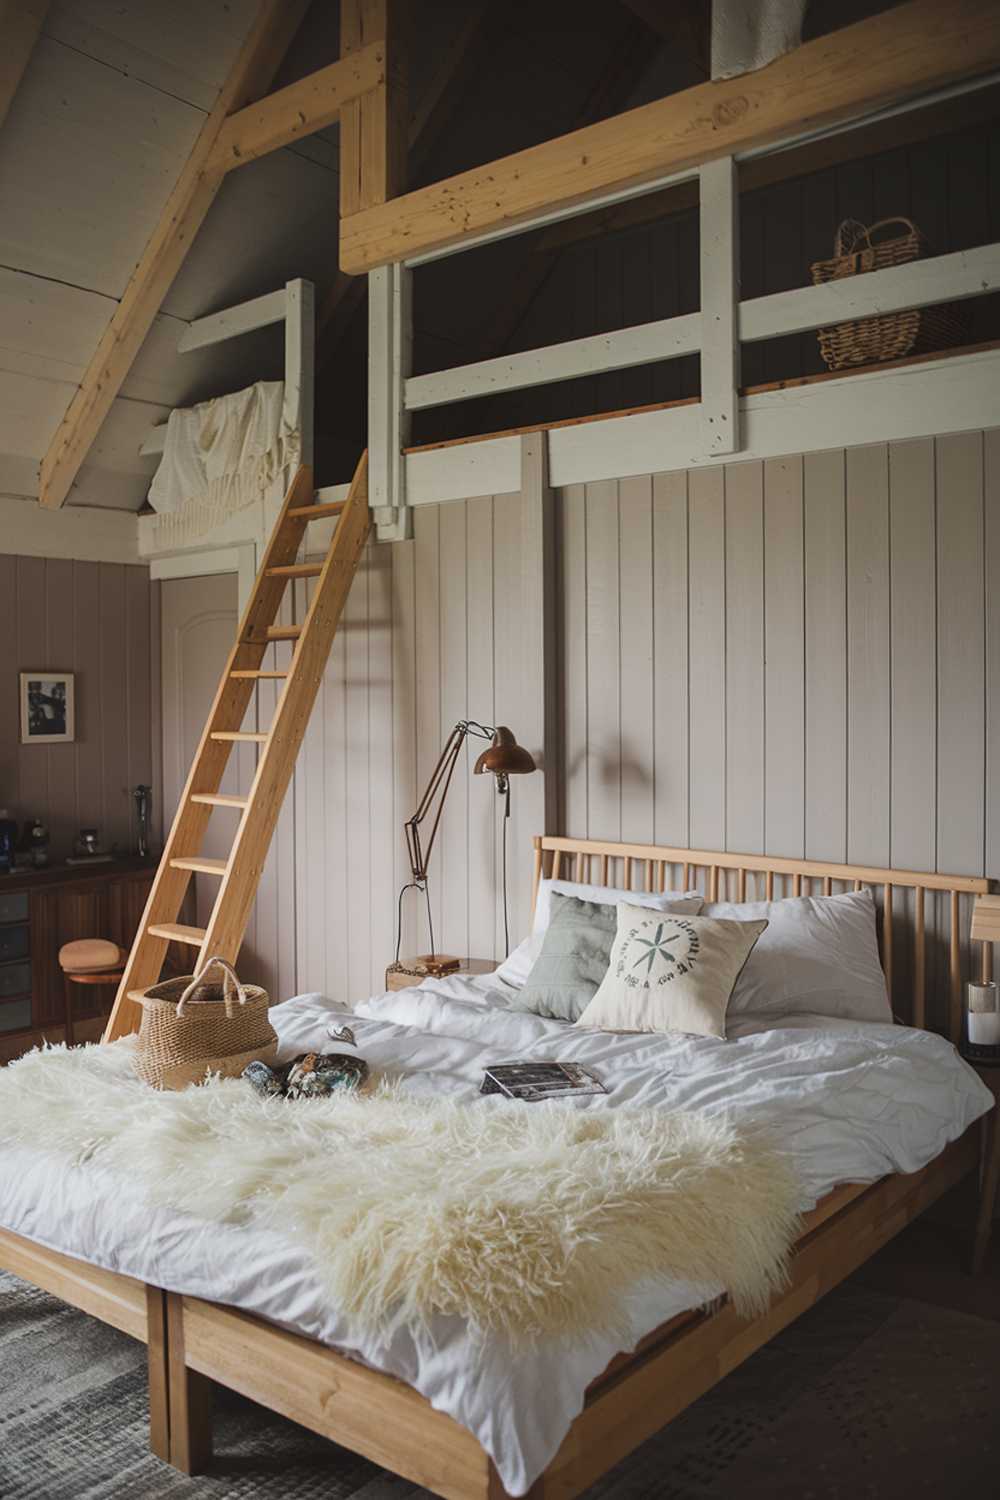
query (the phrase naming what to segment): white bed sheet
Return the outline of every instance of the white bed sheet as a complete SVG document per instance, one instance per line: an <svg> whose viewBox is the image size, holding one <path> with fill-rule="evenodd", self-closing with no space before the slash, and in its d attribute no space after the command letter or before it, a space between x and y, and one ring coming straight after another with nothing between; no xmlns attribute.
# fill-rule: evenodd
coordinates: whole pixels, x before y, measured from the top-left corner
<svg viewBox="0 0 1000 1500"><path fill-rule="evenodd" d="M375 1070L398 1073L412 1092L475 1096L486 1064L526 1056L573 1059L594 1067L612 1092L606 1097L567 1100L567 1108L652 1106L726 1113L740 1126L768 1130L791 1154L801 1178L803 1211L841 1181L864 1182L921 1168L992 1105L992 1095L948 1043L933 1034L878 1024L849 1024L804 1018L762 1031L744 1018L732 1040L603 1034L507 1010L499 987L488 978L427 981L418 988L380 996L358 1006L353 1017L317 994L297 997L271 1011L284 1056L328 1045L327 1027L347 1023L354 1027L360 1052ZM521 1496L552 1459L590 1384L619 1349L612 1338L554 1339L533 1352L513 1354L501 1339L474 1347L460 1319L438 1319L431 1331L398 1333L388 1347L348 1347L336 1308L330 1305L307 1258L271 1232L201 1223L181 1214L147 1208L127 1182L90 1165L71 1170L31 1149L18 1149L0 1162L0 1225L54 1248L174 1291L231 1304L352 1354L410 1383L433 1404L472 1431L492 1457L509 1493ZM668 1286L637 1284L627 1299L632 1345L667 1319L717 1296L720 1287L678 1282ZM487 1107L513 1107L499 1097Z"/></svg>

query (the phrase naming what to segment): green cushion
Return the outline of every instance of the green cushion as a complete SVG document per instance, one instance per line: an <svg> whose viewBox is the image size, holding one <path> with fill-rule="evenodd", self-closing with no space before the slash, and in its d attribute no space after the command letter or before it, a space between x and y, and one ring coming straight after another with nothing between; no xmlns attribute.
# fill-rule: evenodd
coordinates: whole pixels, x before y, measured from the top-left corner
<svg viewBox="0 0 1000 1500"><path fill-rule="evenodd" d="M546 1018L575 1022L591 1001L607 972L617 928L617 906L587 901L553 892L551 918L544 935L541 951L523 987L509 1002L510 1008L531 1012Z"/></svg>

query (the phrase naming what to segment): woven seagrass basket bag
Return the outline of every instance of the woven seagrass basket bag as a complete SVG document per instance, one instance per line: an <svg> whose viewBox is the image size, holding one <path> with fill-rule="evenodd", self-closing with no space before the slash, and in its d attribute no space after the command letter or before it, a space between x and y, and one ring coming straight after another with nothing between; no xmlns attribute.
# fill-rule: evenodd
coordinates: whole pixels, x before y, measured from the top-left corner
<svg viewBox="0 0 1000 1500"><path fill-rule="evenodd" d="M967 323L964 311L953 305L938 305L858 319L817 330L822 357L830 370L897 359L961 344L966 337ZM814 285L907 263L927 256L927 243L922 233L909 218L891 217L868 226L851 219L844 220L837 231L833 258L812 263L811 270Z"/></svg>
<svg viewBox="0 0 1000 1500"><path fill-rule="evenodd" d="M158 1089L175 1090L204 1081L207 1073L237 1077L251 1060L274 1061L279 1039L268 1019L269 996L260 986L241 984L232 966L220 957L209 958L195 975L175 977L147 989L142 996L143 1013L133 1067L141 1079ZM214 968L222 971L221 983L205 977Z"/></svg>

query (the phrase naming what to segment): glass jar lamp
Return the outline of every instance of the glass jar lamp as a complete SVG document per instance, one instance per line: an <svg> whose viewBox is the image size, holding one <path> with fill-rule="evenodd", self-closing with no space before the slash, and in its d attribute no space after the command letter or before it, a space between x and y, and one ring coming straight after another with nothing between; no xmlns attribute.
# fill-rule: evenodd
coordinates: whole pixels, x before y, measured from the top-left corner
<svg viewBox="0 0 1000 1500"><path fill-rule="evenodd" d="M1000 895L983 895L974 901L971 929L971 939L982 943L982 963L980 980L969 982L966 989L965 1021L966 1055L975 1062L1000 1064L1000 987L992 979L993 944L1000 940Z"/></svg>

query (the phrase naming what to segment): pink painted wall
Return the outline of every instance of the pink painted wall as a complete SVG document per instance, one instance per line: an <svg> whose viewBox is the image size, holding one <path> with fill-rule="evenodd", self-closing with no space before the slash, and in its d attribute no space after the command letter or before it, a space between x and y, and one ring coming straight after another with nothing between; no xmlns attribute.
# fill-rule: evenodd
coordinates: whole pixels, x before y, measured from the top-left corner
<svg viewBox="0 0 1000 1500"><path fill-rule="evenodd" d="M65 857L80 826L96 825L106 845L116 842L129 852L134 845L132 788L139 782L152 783L154 720L158 737L158 715L151 692L154 650L158 662L159 642L153 640L150 575L145 567L0 554L0 805L20 822L37 815L50 827L52 859ZM76 739L73 743L35 746L20 744L19 672L32 669L75 672Z"/></svg>

